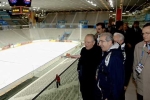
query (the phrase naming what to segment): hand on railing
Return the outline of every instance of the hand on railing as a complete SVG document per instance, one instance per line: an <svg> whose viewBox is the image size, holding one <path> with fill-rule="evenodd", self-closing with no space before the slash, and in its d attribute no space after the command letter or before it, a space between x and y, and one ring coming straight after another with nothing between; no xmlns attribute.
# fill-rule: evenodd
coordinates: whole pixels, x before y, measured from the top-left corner
<svg viewBox="0 0 150 100"><path fill-rule="evenodd" d="M81 55L71 55L67 53L66 56L68 58L73 58L77 59L81 57Z"/></svg>

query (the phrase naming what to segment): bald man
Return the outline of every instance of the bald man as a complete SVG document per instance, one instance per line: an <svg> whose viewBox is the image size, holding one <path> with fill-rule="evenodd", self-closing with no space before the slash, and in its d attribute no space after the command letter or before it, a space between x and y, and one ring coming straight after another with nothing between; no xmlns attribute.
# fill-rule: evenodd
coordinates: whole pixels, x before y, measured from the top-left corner
<svg viewBox="0 0 150 100"><path fill-rule="evenodd" d="M89 34L87 35L86 36L84 42L85 43L85 47L83 47L81 51L78 65L78 69L77 69L79 73L80 89L83 99L84 100L94 100L94 89L96 86L96 79L95 81L96 70L100 62L102 54L101 50L99 46L93 46L95 45L95 41L94 36L93 34Z"/></svg>

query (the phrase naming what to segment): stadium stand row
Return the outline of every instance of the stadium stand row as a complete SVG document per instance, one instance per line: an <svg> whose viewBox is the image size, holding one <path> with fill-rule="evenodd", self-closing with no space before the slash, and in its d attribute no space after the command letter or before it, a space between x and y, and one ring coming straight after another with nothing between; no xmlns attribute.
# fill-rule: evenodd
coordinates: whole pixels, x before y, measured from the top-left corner
<svg viewBox="0 0 150 100"><path fill-rule="evenodd" d="M22 19L18 16L11 16L11 14L10 14L5 11L0 11L0 23L3 27L4 26L8 25L6 26L11 25L27 25L28 23L23 19Z"/></svg>
<svg viewBox="0 0 150 100"><path fill-rule="evenodd" d="M80 20L87 20L90 22L87 24L91 25L94 25L98 22L103 22L104 20L108 20L109 18L109 12L73 12L69 13L71 12L66 13L62 12L63 13L49 13L46 18L45 21L47 23L57 23L57 21L62 20L66 20L68 24L69 23L79 23Z"/></svg>
<svg viewBox="0 0 150 100"><path fill-rule="evenodd" d="M0 47L1 47L12 44L21 43L28 41L37 40L45 39L49 39L60 40L64 33L70 32L69 33L69 34L67 38L64 39L71 40L80 40L80 32L81 34L81 41L83 41L86 34L91 34L89 33L93 34L96 33L95 29L81 29L80 31L80 28L72 29L66 29L50 28L36 28L34 29L22 29L10 30L6 30L0 31L0 36L1 34L0 41Z"/></svg>

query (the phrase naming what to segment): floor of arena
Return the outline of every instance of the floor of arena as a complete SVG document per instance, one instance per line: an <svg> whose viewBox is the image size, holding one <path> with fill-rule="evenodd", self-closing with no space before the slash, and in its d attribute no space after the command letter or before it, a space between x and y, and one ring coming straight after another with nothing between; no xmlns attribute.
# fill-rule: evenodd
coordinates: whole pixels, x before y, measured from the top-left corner
<svg viewBox="0 0 150 100"><path fill-rule="evenodd" d="M77 44L72 43L54 42L40 42L36 43L33 43L26 45L15 48L13 48L6 50L0 52L0 63L1 67L0 74L0 80L1 78L0 85L0 89L1 89L10 84L16 80L20 78L30 72L31 72L37 68L41 66L55 58L67 51L76 46Z"/></svg>

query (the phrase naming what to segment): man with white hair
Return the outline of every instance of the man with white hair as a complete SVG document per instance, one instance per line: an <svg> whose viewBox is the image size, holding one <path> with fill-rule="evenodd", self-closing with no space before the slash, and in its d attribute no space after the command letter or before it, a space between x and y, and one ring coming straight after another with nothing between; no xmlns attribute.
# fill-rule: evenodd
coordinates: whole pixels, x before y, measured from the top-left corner
<svg viewBox="0 0 150 100"><path fill-rule="evenodd" d="M124 91L122 94L121 98L119 99L121 100L125 100L125 92L129 82L131 76L132 70L132 64L133 66L132 57L132 51L130 47L127 47L129 46L125 44L124 41L124 36L120 33L114 33L113 40L114 38L114 42L118 43L120 45L119 48L121 50L124 57L124 62L125 76Z"/></svg>
<svg viewBox="0 0 150 100"><path fill-rule="evenodd" d="M122 51L124 58L124 62L126 58L125 47L124 38L123 34L119 33L114 33L113 38L115 43L120 45L118 45L119 47L118 48Z"/></svg>
<svg viewBox="0 0 150 100"><path fill-rule="evenodd" d="M113 42L113 37L111 33L102 33L100 36L99 46L100 46L103 52L103 57L98 69L97 84L97 89L95 97L96 97L96 100L120 100L121 93L123 92L124 84L124 73L123 56L121 50L118 49L118 46L114 45ZM101 93L101 97L100 95Z"/></svg>
<svg viewBox="0 0 150 100"><path fill-rule="evenodd" d="M124 36L120 33L114 33L113 38L115 43L116 42L120 44L120 45L124 43Z"/></svg>

